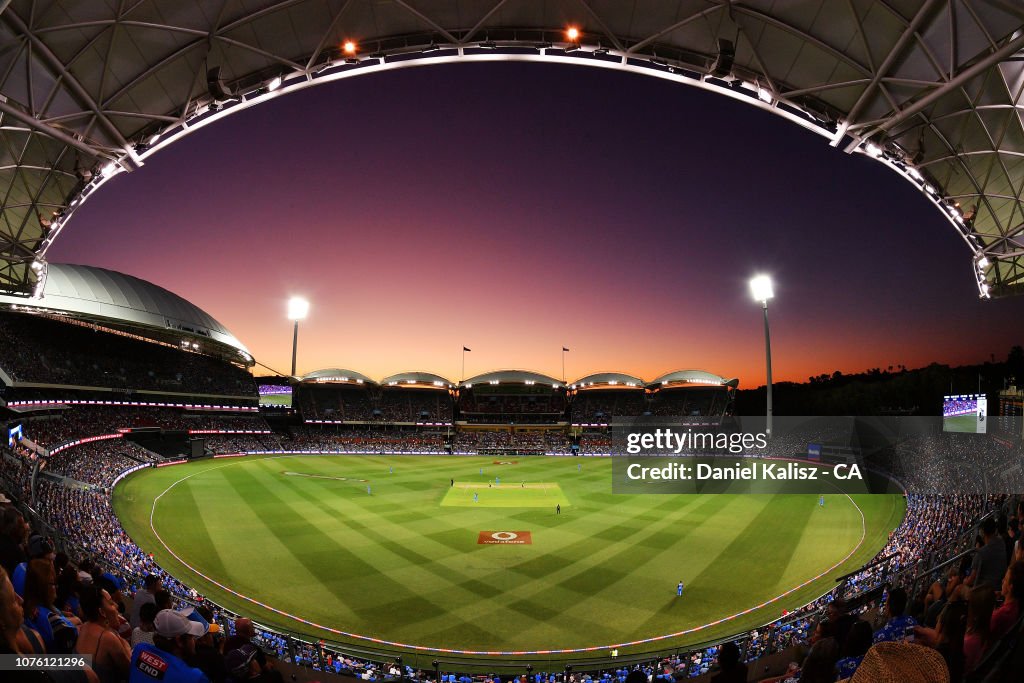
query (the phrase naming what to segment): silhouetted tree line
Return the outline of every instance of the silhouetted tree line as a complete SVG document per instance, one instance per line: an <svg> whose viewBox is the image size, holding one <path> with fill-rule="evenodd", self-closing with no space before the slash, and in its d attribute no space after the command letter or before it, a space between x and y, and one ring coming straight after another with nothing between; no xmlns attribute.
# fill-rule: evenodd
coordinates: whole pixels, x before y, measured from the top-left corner
<svg viewBox="0 0 1024 683"><path fill-rule="evenodd" d="M988 396L990 412L995 414L998 404L998 395L1007 383L1024 384L1024 348L1019 345L1012 347L1005 361L955 367L933 363L923 368L909 369L902 365L868 369L861 373L845 375L839 371L810 377L806 383L781 382L773 385L774 415L940 415L943 395L984 393ZM735 411L737 415L764 415L765 389L763 385L755 389L740 389L737 393Z"/></svg>

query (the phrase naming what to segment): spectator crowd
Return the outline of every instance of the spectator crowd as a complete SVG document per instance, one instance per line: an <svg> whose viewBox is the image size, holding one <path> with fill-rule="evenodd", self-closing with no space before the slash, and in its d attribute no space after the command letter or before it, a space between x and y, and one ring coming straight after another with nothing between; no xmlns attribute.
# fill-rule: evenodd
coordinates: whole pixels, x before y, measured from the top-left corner
<svg viewBox="0 0 1024 683"><path fill-rule="evenodd" d="M77 386L105 387L215 395L256 396L256 386L251 374L233 364L205 355L146 341L73 321L58 320L47 316L5 313L0 313L0 364L16 381Z"/></svg>

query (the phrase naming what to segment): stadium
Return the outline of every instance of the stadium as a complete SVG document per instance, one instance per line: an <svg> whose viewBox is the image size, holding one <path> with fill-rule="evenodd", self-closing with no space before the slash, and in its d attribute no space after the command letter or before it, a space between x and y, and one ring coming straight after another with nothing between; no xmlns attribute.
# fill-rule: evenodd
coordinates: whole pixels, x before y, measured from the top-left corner
<svg viewBox="0 0 1024 683"><path fill-rule="evenodd" d="M178 663L201 672L193 680L413 680L425 683L627 683L682 680L884 680L863 672L912 662L922 681L1012 681L1024 670L1024 499L1019 391L1007 381L995 395L949 392L942 407L843 419L773 417L767 293L754 296L764 309L767 414L742 414L738 373L698 361L650 374L590 367L577 378L555 373L514 367L470 373L443 372L396 357L378 374L335 354L329 367L296 373L299 319L293 314L292 372L269 375L246 343L200 305L145 279L106 268L50 261L51 246L89 198L121 174L143 175L165 149L202 129L287 94L372 73L453 63L536 62L644 75L737 100L885 167L918 193L966 249L969 275L979 299L1012 298L1024 283L1021 211L1024 14L1013 2L871 4L824 21L834 3L675 3L672 11L642 3L280 2L224 4L219 16L164 1L117 11L87 3L26 1L2 5L6 67L0 80L0 135L8 149L0 238L0 557L5 656L94 654L88 680L150 681ZM864 481L852 486L698 485L694 488L621 488L625 435L666 425L678 431L768 435L765 448L734 458L804 467L824 476L838 467L863 467ZM681 468L688 462L740 467L726 453L656 452ZM572 310L573 322L598 337L619 325ZM384 324L354 334L389 336L397 313L388 310ZM471 307L452 304L443 321Z"/></svg>

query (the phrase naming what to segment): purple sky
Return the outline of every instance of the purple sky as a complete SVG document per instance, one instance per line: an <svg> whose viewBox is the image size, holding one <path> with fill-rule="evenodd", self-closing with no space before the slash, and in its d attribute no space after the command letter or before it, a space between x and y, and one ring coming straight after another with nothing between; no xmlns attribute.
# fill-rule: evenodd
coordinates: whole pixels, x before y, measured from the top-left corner
<svg viewBox="0 0 1024 683"><path fill-rule="evenodd" d="M462 345L468 345L467 376L500 367L530 368L560 377L560 348L568 345L567 378L602 370L621 370L649 379L667 370L696 367L739 379L745 388L764 383L761 315L747 292L748 277L766 271L777 281L771 313L775 378L795 381L834 370L1002 359L1020 336L1024 299L980 302L972 279L966 245L918 191L876 162L829 147L825 140L755 108L691 88L639 76L555 65L473 64L416 68L359 78L285 96L212 125L152 157L142 170L114 179L79 211L49 253L50 261L96 265L140 276L186 297L227 325L263 364L289 370L291 331L283 309L290 294L307 295L313 306L300 328L299 373L327 367L351 368L376 378L399 371L424 370L459 379Z"/></svg>

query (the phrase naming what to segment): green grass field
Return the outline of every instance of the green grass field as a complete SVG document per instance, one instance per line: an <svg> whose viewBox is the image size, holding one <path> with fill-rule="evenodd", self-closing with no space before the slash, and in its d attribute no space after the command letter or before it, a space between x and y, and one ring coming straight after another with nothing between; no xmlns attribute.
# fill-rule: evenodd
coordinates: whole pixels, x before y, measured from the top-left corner
<svg viewBox="0 0 1024 683"><path fill-rule="evenodd" d="M292 407L293 398L291 394L264 394L259 397L259 404L262 406L273 406Z"/></svg>
<svg viewBox="0 0 1024 683"><path fill-rule="evenodd" d="M953 432L976 433L978 425L977 415L973 414L968 415L964 415L944 417L943 422L943 430L947 432Z"/></svg>
<svg viewBox="0 0 1024 683"><path fill-rule="evenodd" d="M223 605L292 632L374 647L379 645L296 622L222 590L175 559L168 548L201 573L255 600L340 631L409 644L470 650L507 651L602 646L690 630L763 603L824 572L852 552L852 557L827 575L769 605L720 624L661 641L623 648L622 653L670 648L731 634L769 621L834 587L834 577L860 566L876 553L906 511L901 495L827 496L824 508L809 495L612 495L610 458L529 458L504 466L482 457L285 456L210 460L136 473L114 490L113 505L126 530L170 572ZM532 544L479 544L482 532L531 532ZM687 583L683 598L675 597L678 580Z"/></svg>

